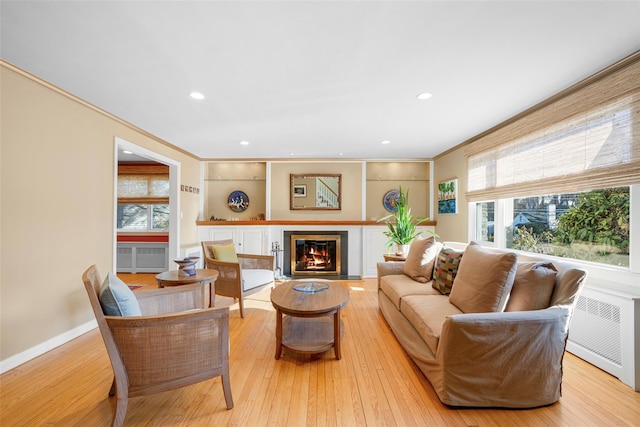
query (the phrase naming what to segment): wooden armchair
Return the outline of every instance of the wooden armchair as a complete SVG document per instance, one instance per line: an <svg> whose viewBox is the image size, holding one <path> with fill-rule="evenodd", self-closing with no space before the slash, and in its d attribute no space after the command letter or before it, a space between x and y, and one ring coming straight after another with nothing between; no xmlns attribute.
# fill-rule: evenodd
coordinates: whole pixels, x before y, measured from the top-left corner
<svg viewBox="0 0 640 427"><path fill-rule="evenodd" d="M244 254L240 253L236 254L238 262L229 262L216 259L212 246L222 246L233 245L233 240L221 240L217 241L201 241L204 257L205 267L218 270L219 274L215 284L215 294L234 298L239 300L240 317L244 317L244 297L256 293L265 287L274 285L274 274L275 262L273 256L265 255Z"/></svg>
<svg viewBox="0 0 640 427"><path fill-rule="evenodd" d="M134 397L166 391L221 376L227 410L233 408L229 376L229 313L227 307L202 309L205 305L201 284L197 284L135 292L142 316L105 316L99 298L102 281L95 266L91 266L83 273L83 281L114 371L114 380L109 395L116 395L116 408L113 421L113 426L121 426L125 417L129 397Z"/></svg>

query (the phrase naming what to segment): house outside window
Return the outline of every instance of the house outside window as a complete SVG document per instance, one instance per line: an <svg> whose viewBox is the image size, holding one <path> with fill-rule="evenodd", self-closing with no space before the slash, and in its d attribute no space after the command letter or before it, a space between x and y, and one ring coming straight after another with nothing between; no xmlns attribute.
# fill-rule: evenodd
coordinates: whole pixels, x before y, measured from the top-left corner
<svg viewBox="0 0 640 427"><path fill-rule="evenodd" d="M118 190L117 229L121 231L169 231L169 178L167 166L128 165L119 165Z"/></svg>

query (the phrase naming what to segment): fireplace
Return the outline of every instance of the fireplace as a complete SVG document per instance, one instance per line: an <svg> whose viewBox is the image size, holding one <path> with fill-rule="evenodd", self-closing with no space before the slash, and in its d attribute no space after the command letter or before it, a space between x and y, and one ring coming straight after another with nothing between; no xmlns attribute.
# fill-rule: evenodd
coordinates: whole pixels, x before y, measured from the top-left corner
<svg viewBox="0 0 640 427"><path fill-rule="evenodd" d="M347 252L348 232L332 231L284 231L284 269L283 273L287 276L342 276L347 274L348 250Z"/></svg>

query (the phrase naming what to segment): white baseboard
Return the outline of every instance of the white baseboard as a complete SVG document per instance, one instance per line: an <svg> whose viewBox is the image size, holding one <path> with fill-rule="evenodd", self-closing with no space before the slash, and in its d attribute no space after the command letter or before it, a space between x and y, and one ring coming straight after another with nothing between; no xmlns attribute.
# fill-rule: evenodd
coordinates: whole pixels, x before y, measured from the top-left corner
<svg viewBox="0 0 640 427"><path fill-rule="evenodd" d="M45 353L78 337L91 330L97 328L97 323L95 319L66 332L52 338L25 351L10 357L7 359L0 361L0 375Z"/></svg>

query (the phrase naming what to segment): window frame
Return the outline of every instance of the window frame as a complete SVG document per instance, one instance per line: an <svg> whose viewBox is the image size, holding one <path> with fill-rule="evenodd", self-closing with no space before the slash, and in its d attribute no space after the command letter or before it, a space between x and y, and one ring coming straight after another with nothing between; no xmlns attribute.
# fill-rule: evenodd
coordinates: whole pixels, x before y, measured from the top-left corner
<svg viewBox="0 0 640 427"><path fill-rule="evenodd" d="M623 267L570 258L539 254L510 248L507 247L506 236L504 230L511 225L513 216L513 201L516 197L480 201L468 202L468 217L469 221L468 237L469 241L475 240L477 233L475 218L476 218L476 203L494 202L494 242L478 241L482 245L529 255L540 256L559 262L569 262L587 270L589 274L589 282L609 287L629 286L640 291L640 184L630 185L630 203L629 222L630 228L629 267Z"/></svg>

